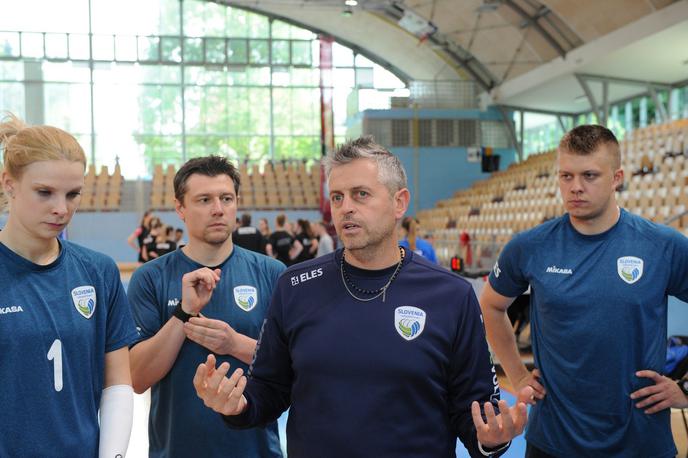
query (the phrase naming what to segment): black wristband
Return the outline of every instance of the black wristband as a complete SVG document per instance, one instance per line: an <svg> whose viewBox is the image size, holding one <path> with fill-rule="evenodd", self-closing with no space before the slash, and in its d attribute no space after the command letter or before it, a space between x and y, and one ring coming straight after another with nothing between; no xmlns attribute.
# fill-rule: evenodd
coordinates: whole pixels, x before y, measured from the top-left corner
<svg viewBox="0 0 688 458"><path fill-rule="evenodd" d="M184 323L188 322L190 318L197 316L197 315L188 314L183 310L181 301L180 301L175 308L173 312L173 316L177 317L183 323Z"/></svg>
<svg viewBox="0 0 688 458"><path fill-rule="evenodd" d="M684 379L682 380L678 380L677 383L682 391L684 395L688 397L688 379Z"/></svg>

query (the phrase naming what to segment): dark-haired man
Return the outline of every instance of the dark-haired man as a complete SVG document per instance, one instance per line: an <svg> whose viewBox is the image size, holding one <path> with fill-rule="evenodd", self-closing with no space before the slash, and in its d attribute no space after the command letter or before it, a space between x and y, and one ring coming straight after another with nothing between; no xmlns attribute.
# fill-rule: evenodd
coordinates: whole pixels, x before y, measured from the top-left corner
<svg viewBox="0 0 688 458"><path fill-rule="evenodd" d="M250 427L274 420L291 404L288 431L288 453L291 458L405 457L424 458L454 458L457 435L473 457L500 455L513 437L521 432L527 416L525 403L510 408L499 397L499 388L487 347L477 298L468 282L397 245L396 226L408 207L409 199L405 172L398 158L367 137L345 144L325 161L333 220L344 249L293 266L279 279L248 383L240 368L227 379L228 363L216 369L213 355L198 367L194 382L197 392L208 406L226 415L226 422L235 427ZM527 386L520 399L528 398L533 391ZM502 414L494 414L498 404ZM483 407L487 422L480 415Z"/></svg>
<svg viewBox="0 0 688 458"><path fill-rule="evenodd" d="M278 214L275 219L275 231L269 236L268 241L274 257L288 266L295 264L298 256L304 248L302 245L287 228L287 218L285 214Z"/></svg>
<svg viewBox="0 0 688 458"><path fill-rule="evenodd" d="M623 181L619 145L612 132L603 126L585 125L574 128L563 137L558 148L558 174L560 191L567 214L518 235L507 244L494 267L480 299L490 343L515 388L530 386L535 390L534 405L526 436L528 443L527 457L673 457L676 453L670 427L669 407L688 407L687 399L676 383L661 375L666 353L667 294L688 300L688 240L671 228L650 222L618 208L614 191ZM506 311L513 300L531 286L531 329L536 370L529 372L521 362Z"/></svg>
<svg viewBox="0 0 688 458"><path fill-rule="evenodd" d="M243 213L240 220L241 225L234 230L232 237L233 243L246 249L262 254L266 254L266 250L267 240L256 227L251 226L251 213Z"/></svg>
<svg viewBox="0 0 688 458"><path fill-rule="evenodd" d="M210 351L219 359L235 366L246 368L252 357L274 285L284 266L273 259L233 245L231 235L234 228L240 179L238 171L224 157L210 156L190 160L179 169L174 180L176 212L185 224L188 236L187 245L136 270L130 282L128 294L139 333L139 341L131 350L131 366L134 389L140 393L152 386L149 428L150 457L282 457L276 425L273 421L264 428L228 432L219 416L206 409L194 394L191 383L197 362Z"/></svg>

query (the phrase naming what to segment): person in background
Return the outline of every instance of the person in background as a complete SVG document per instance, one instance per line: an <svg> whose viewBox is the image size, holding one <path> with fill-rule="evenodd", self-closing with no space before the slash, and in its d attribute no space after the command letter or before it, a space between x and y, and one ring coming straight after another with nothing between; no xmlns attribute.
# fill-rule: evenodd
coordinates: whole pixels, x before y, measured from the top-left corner
<svg viewBox="0 0 688 458"><path fill-rule="evenodd" d="M276 229L270 236L268 240L272 251L272 256L289 266L294 264L303 247L299 241L295 239L287 229L289 224L285 214L278 214L275 220Z"/></svg>
<svg viewBox="0 0 688 458"><path fill-rule="evenodd" d="M266 218L260 218L258 228L261 234L267 239L268 239L271 233L271 232L268 221Z"/></svg>
<svg viewBox="0 0 688 458"><path fill-rule="evenodd" d="M127 239L127 243L138 253L138 262L142 263L146 261L143 258L143 247L145 244L144 240L146 239L150 231L150 224L153 217L153 213L152 210L147 210L143 215L139 225Z"/></svg>
<svg viewBox="0 0 688 458"><path fill-rule="evenodd" d="M176 243L171 239L174 228L171 226L162 225L160 228L154 241L147 245L146 249L150 260L160 257L168 253L176 250Z"/></svg>
<svg viewBox="0 0 688 458"><path fill-rule="evenodd" d="M148 253L148 250L155 242L158 236L163 229L163 225L161 221L158 217L152 217L150 224L150 229L147 235L143 240L142 251L142 258L144 263L154 258Z"/></svg>
<svg viewBox="0 0 688 458"><path fill-rule="evenodd" d="M266 245L266 255L274 257L273 248L269 242L269 238L271 234L271 230L267 218L260 218L258 228L260 232L263 236L268 242Z"/></svg>
<svg viewBox="0 0 688 458"><path fill-rule="evenodd" d="M176 228L175 231L175 236L174 240L178 249L183 247L184 246L183 239L184 233L184 229L182 228Z"/></svg>
<svg viewBox="0 0 688 458"><path fill-rule="evenodd" d="M399 245L412 251L424 257L430 261L436 264L438 263L435 251L431 244L427 241L417 236L417 227L418 223L415 218L408 216L402 220L401 227L404 238L399 243Z"/></svg>
<svg viewBox="0 0 688 458"><path fill-rule="evenodd" d="M243 213L241 217L241 226L236 228L232 235L233 243L236 245L261 254L266 254L267 239L261 234L257 228L251 226L251 213Z"/></svg>
<svg viewBox="0 0 688 458"><path fill-rule="evenodd" d="M304 219L297 219L297 232L295 237L301 244L304 247L295 262L302 262L315 257L317 252L318 241L314 233L308 220Z"/></svg>
<svg viewBox="0 0 688 458"><path fill-rule="evenodd" d="M29 126L11 115L0 123L0 146L3 151L4 168L0 180L9 205L9 215L0 237L0 344L3 350L0 359L0 376L5 385L0 392L0 457L42 457L55 456L83 458L125 456L132 424L133 404L128 345L136 339L136 331L117 265L109 257L57 237L70 222L80 202L86 164L84 151L73 136L62 130L51 126Z"/></svg>
<svg viewBox="0 0 688 458"><path fill-rule="evenodd" d="M318 247L316 257L319 257L334 251L334 245L332 237L329 234L326 227L324 221L320 221L314 224L314 230L315 234L319 237L318 243Z"/></svg>

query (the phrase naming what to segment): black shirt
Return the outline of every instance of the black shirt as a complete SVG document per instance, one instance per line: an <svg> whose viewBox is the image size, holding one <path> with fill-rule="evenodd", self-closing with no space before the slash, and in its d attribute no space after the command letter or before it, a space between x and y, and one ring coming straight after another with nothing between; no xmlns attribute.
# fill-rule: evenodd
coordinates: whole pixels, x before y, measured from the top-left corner
<svg viewBox="0 0 688 458"><path fill-rule="evenodd" d="M267 241L263 235L259 232L257 228L250 226L240 227L235 230L232 235L233 243L246 249L263 254L266 254L266 247Z"/></svg>
<svg viewBox="0 0 688 458"><path fill-rule="evenodd" d="M273 251L276 255L276 258L281 261L286 265L289 266L296 263L289 258L289 252L293 245L295 239L286 231L280 230L272 233L269 238L269 243L272 245Z"/></svg>
<svg viewBox="0 0 688 458"><path fill-rule="evenodd" d="M295 262L300 262L311 259L315 257L315 253L310 253L310 250L313 244L313 239L304 233L296 234L296 239L303 245L303 249L297 258Z"/></svg>

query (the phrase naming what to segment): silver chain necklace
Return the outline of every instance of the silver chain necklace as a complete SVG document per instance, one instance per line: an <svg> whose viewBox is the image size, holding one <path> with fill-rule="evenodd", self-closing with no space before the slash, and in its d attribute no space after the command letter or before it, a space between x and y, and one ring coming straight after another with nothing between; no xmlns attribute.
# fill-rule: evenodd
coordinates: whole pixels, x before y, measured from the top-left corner
<svg viewBox="0 0 688 458"><path fill-rule="evenodd" d="M382 302L385 302L387 290L391 284L397 277L403 263L405 255L403 248L399 246L400 252L400 260L397 265L395 270L387 283L377 290L370 291L361 289L357 287L351 282L353 287L361 292L365 293L376 294L369 298L362 298L355 295L349 287L345 272L344 271L344 252L343 250L340 266L340 273L343 285L350 296L359 301L364 302L371 301L381 296L382 296Z"/></svg>

